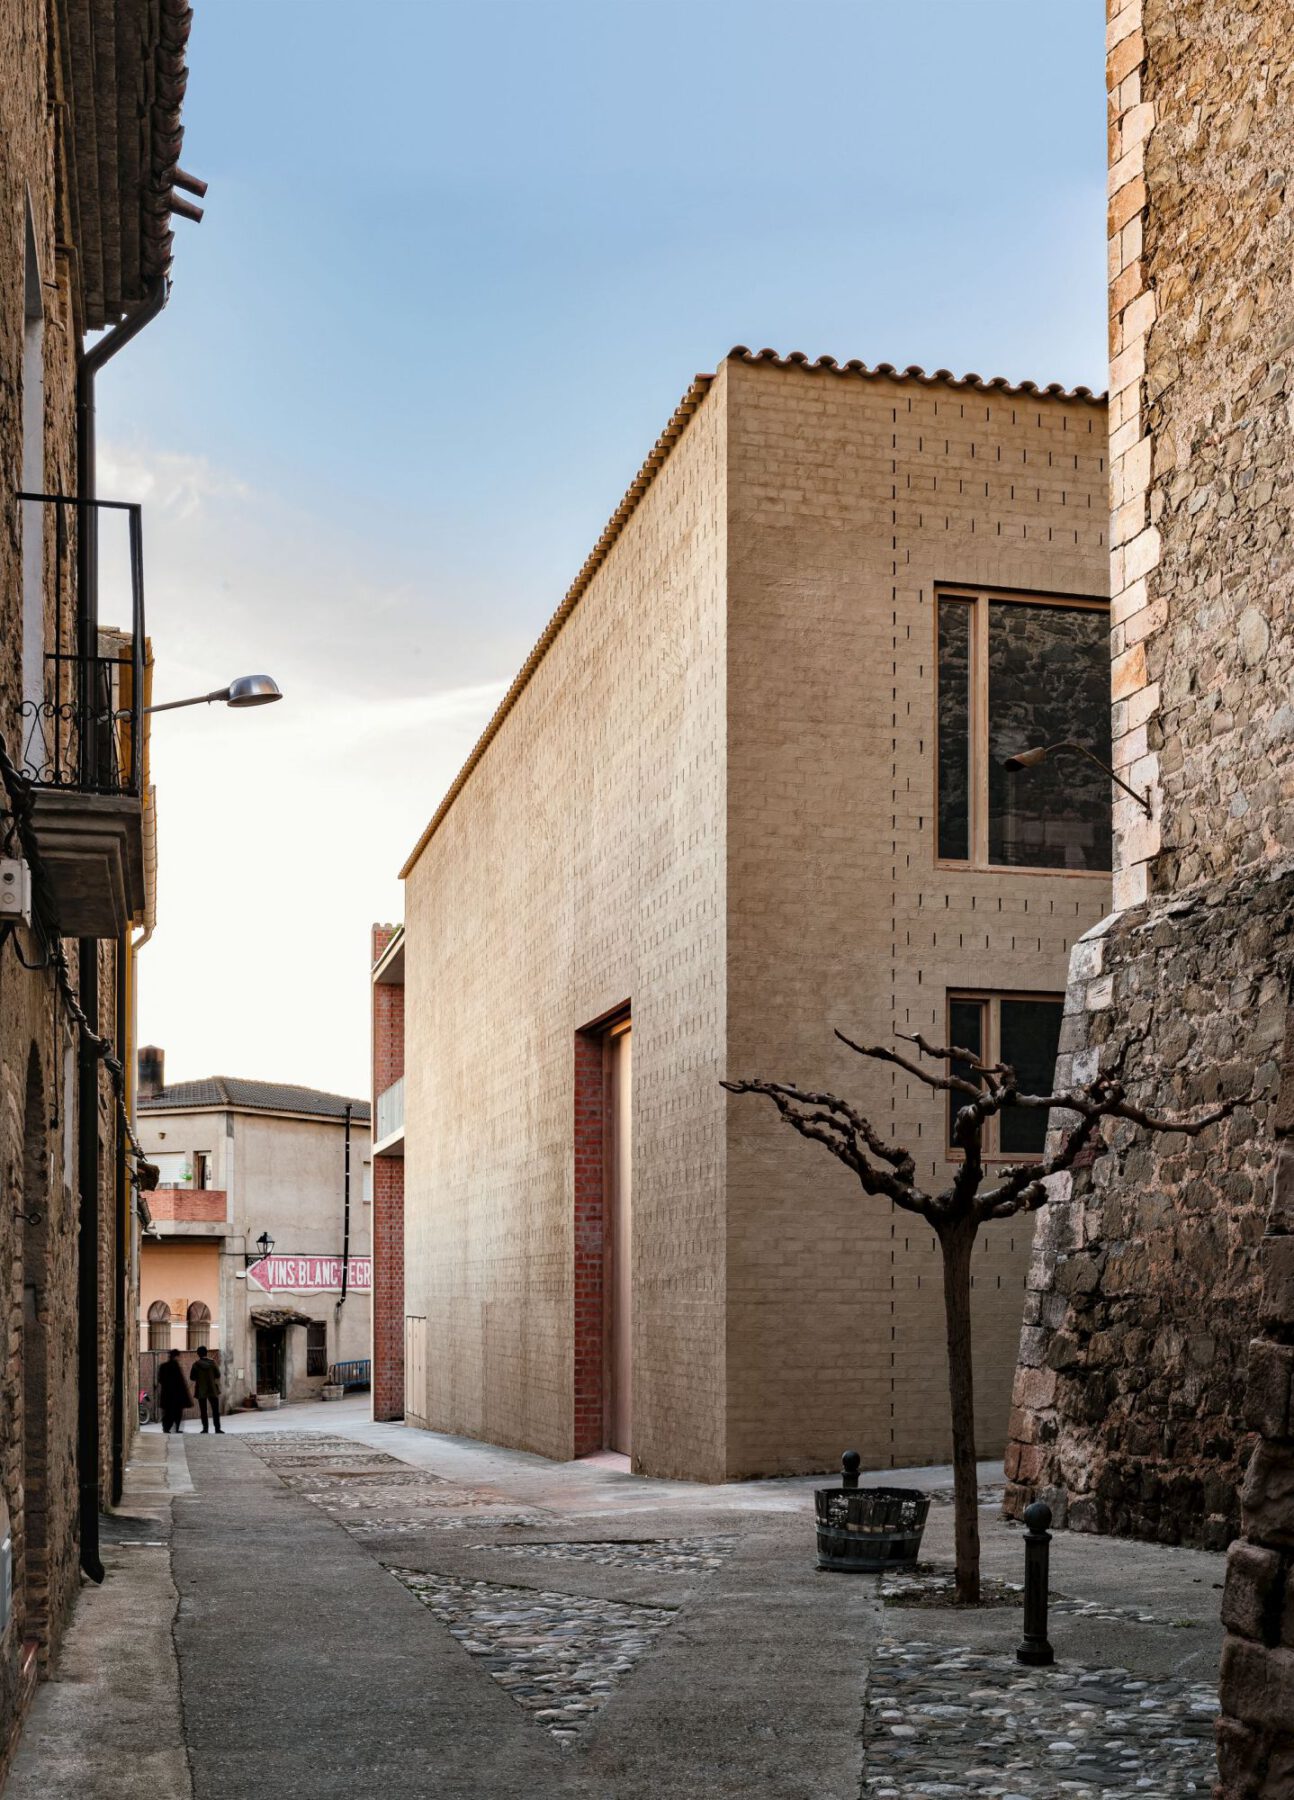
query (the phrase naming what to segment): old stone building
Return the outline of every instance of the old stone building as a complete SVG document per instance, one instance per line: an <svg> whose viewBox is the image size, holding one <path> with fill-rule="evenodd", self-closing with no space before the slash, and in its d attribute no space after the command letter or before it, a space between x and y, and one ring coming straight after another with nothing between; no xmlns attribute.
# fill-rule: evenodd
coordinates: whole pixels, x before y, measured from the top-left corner
<svg viewBox="0 0 1294 1800"><path fill-rule="evenodd" d="M1108 782L1078 761L1057 759L1014 779L1001 766L1012 750L1068 738L1108 746L1106 408L1091 394L737 350L692 387L407 864L404 940L405 1412L411 1421L567 1457L611 1446L645 1472L707 1478L829 1467L854 1442L872 1467L940 1460L948 1454L939 1260L930 1235L860 1193L842 1168L718 1086L725 1074L764 1074L850 1092L940 1180L950 1174L946 1112L899 1072L861 1066L831 1033L957 1035L1050 1077L1070 944L1109 910ZM1008 1223L985 1234L974 1282L984 1452L1002 1449L1029 1242Z"/></svg>
<svg viewBox="0 0 1294 1800"><path fill-rule="evenodd" d="M1116 801L1115 914L1075 948L1061 1066L1079 1076L1121 1053L1135 1097L1164 1110L1227 1096L1249 1096L1226 1124L1196 1141L1121 1130L1096 1166L1074 1177L1040 1223L1012 1426L1013 1505L1041 1489L1071 1526L1222 1547L1240 1526L1240 1483L1252 1441L1244 1411L1245 1365L1255 1327L1275 1150L1272 1115L1289 996L1294 875L1294 734L1291 554L1294 229L1287 190L1294 52L1288 8L1262 0L1133 0L1112 10L1109 28L1113 740L1119 770L1150 798L1150 818L1129 798Z"/></svg>
<svg viewBox="0 0 1294 1800"><path fill-rule="evenodd" d="M0 1779L35 1681L53 1668L81 1574L99 1581L98 1511L117 1496L135 1419L134 1332L137 1226L129 1137L129 1043L134 974L130 930L153 917L153 863L145 713L149 658L144 630L138 510L95 495L94 375L166 301L177 171L189 9L177 0L7 0L0 15L0 697L0 1233L8 1296L5 1376L0 1392ZM113 565L130 571L122 592L98 579L99 545Z"/></svg>

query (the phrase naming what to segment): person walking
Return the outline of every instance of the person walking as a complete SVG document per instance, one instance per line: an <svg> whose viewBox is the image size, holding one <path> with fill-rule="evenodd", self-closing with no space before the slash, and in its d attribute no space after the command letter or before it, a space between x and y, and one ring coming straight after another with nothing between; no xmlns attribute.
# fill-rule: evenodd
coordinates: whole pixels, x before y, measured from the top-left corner
<svg viewBox="0 0 1294 1800"><path fill-rule="evenodd" d="M192 1397L181 1366L179 1350L173 1348L164 1362L158 1367L156 1379L159 1392L164 1433L182 1432L182 1419L184 1411L191 1403Z"/></svg>
<svg viewBox="0 0 1294 1800"><path fill-rule="evenodd" d="M203 1434L208 1433L208 1413L210 1408L215 1434L223 1434L220 1419L219 1395L220 1391L220 1376L218 1367L209 1356L205 1345L199 1345L197 1353L198 1359L189 1372L201 1417Z"/></svg>

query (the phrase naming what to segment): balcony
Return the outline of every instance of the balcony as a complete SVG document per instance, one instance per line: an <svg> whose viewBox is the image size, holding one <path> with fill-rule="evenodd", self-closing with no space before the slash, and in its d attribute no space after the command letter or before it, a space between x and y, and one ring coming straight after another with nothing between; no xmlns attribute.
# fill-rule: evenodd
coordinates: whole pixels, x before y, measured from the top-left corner
<svg viewBox="0 0 1294 1800"><path fill-rule="evenodd" d="M136 504L21 493L24 533L36 536L37 564L54 599L54 649L44 657L43 693L22 700L19 768L32 787L33 824L50 902L61 935L82 938L120 938L144 904L143 781L145 627L143 607L141 515ZM130 630L99 631L94 621L83 616L79 596L98 589L100 514L122 521L125 535L110 559L128 593Z"/></svg>
<svg viewBox="0 0 1294 1800"><path fill-rule="evenodd" d="M146 1192L145 1197L154 1227L162 1239L218 1238L227 1235L229 1228L227 1191L223 1190L166 1186Z"/></svg>
<svg viewBox="0 0 1294 1800"><path fill-rule="evenodd" d="M377 1097L375 1109L375 1130L373 1152L375 1156L403 1156L404 1130L404 1079L402 1076Z"/></svg>

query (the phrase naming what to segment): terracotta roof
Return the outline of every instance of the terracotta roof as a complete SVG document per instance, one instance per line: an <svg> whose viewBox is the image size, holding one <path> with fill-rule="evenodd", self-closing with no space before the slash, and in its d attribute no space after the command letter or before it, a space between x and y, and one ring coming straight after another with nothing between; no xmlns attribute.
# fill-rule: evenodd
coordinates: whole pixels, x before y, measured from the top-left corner
<svg viewBox="0 0 1294 1800"><path fill-rule="evenodd" d="M310 1115L342 1119L349 1104L355 1124L368 1124L370 1114L370 1102L294 1085L216 1076L200 1080L170 1084L151 1096L138 1098L137 1105L140 1112L216 1108Z"/></svg>
<svg viewBox="0 0 1294 1800"><path fill-rule="evenodd" d="M751 365L818 370L843 376L860 376L870 380L910 381L926 386L937 385L1010 395L1034 395L1088 402L1103 407L1108 400L1105 392L1097 393L1083 385L1068 390L1060 382L1041 386L1031 381L1013 383L1001 376L985 379L974 373L958 377L943 368L928 374L919 364L900 369L886 362L870 366L856 359L842 363L827 355L813 360L798 350L783 357L769 348L754 353L745 346L735 346L725 359Z"/></svg>
<svg viewBox="0 0 1294 1800"><path fill-rule="evenodd" d="M401 880L407 877L495 736L571 612L578 603L716 377L698 373L554 614L500 703L400 871ZM1108 397L1081 385L1070 390L1057 383L1041 387L1030 381L1013 384L1001 376L986 380L972 373L958 378L945 369L928 374L917 364L901 370L887 363L870 366L854 359L843 363L825 355L813 361L800 351L783 356L768 348L755 353L740 344L731 349L724 361L786 369L790 368L845 377L936 385L1010 395L1029 395L1105 405Z"/></svg>
<svg viewBox="0 0 1294 1800"><path fill-rule="evenodd" d="M82 330L96 330L123 318L171 268L171 212L190 205L175 195L183 133L180 116L187 80L185 51L193 17L187 0L56 0L63 151L67 172L67 228L76 251Z"/></svg>

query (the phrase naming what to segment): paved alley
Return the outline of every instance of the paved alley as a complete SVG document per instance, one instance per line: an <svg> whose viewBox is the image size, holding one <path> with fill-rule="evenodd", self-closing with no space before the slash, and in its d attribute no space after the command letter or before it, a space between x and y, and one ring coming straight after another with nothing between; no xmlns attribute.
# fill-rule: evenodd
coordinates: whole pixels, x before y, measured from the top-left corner
<svg viewBox="0 0 1294 1800"><path fill-rule="evenodd" d="M107 1524L109 1581L84 1592L60 1676L40 1692L7 1791L10 1800L128 1800L161 1792L194 1800L526 1796L528 1800L767 1796L772 1800L932 1800L953 1794L1048 1800L1205 1794L1211 1757L1220 1558L1087 1538L1057 1538L1053 1570L1056 1671L1017 1671L1019 1531L993 1522L1000 1469L984 1465L986 1564L995 1604L969 1618L944 1604L951 1522L946 1470L921 1473L936 1495L926 1536L932 1569L908 1580L820 1576L813 1563L810 1479L705 1487L637 1478L613 1455L566 1464L370 1421L360 1400L233 1417L223 1437L141 1435L124 1509Z"/></svg>

